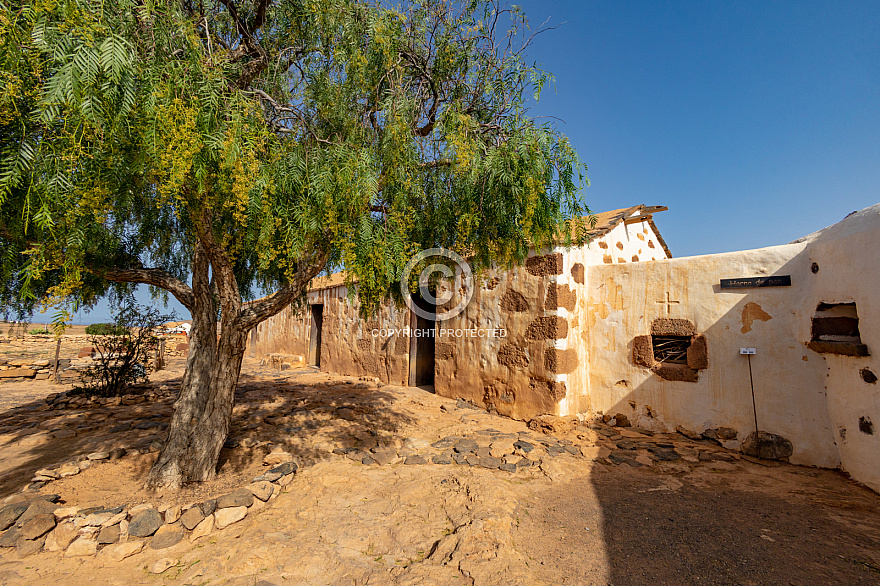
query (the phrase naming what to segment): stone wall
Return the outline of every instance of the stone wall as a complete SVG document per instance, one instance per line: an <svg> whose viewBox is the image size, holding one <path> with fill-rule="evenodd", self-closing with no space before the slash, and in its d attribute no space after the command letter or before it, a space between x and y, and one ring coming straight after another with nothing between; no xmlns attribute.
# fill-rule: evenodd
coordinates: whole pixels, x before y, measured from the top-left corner
<svg viewBox="0 0 880 586"><path fill-rule="evenodd" d="M457 317L441 322L440 328L458 333L468 331L476 334L437 337L435 389L438 394L453 398L460 398L517 419L528 419L541 414L557 414L559 401L566 395L565 384L559 385L553 375L571 367L567 354L557 352L554 347L556 339L567 336L567 322L551 314L548 307L548 292L552 293L549 305L555 305L555 278L562 268L562 253L552 253L544 255L533 255L523 267L517 267L509 271L492 270L485 274L482 283L475 283L476 290L465 311ZM457 304L462 293L458 282L451 304ZM501 338L499 330L507 335Z"/></svg>

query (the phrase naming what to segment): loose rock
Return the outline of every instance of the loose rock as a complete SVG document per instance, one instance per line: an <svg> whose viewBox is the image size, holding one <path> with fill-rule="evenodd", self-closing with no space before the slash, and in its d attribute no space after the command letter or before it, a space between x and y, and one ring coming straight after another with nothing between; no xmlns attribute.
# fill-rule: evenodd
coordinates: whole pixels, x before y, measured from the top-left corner
<svg viewBox="0 0 880 586"><path fill-rule="evenodd" d="M275 452L272 452L264 457L263 462L264 465L273 466L277 466L283 463L290 461L292 458L291 454L285 451L280 450Z"/></svg>
<svg viewBox="0 0 880 586"><path fill-rule="evenodd" d="M180 520L182 525L188 530L193 530L205 517L199 506L194 506L183 513Z"/></svg>
<svg viewBox="0 0 880 586"><path fill-rule="evenodd" d="M170 558L162 558L150 566L149 571L154 574L160 574L164 572L170 568L176 565L177 561Z"/></svg>
<svg viewBox="0 0 880 586"><path fill-rule="evenodd" d="M153 508L150 508L139 512L133 516L129 524L128 531L129 535L137 537L147 537L153 535L163 523L163 519L157 510Z"/></svg>
<svg viewBox="0 0 880 586"><path fill-rule="evenodd" d="M253 504L254 496L250 490L244 488L222 496L217 499L217 509L222 509L238 507L248 507Z"/></svg>
<svg viewBox="0 0 880 586"><path fill-rule="evenodd" d="M213 514L204 518L195 528L190 536L190 540L194 541L211 533L214 527L214 516Z"/></svg>
<svg viewBox="0 0 880 586"><path fill-rule="evenodd" d="M52 531L48 535L44 546L47 551L53 552L66 550L71 543L78 537L78 529L72 522L66 522L59 525Z"/></svg>
<svg viewBox="0 0 880 586"><path fill-rule="evenodd" d="M266 481L261 481L250 484L246 488L257 498L262 501L267 501L272 494L275 486L270 482Z"/></svg>
<svg viewBox="0 0 880 586"><path fill-rule="evenodd" d="M247 506L235 506L237 507L221 508L215 513L215 524L218 529L223 529L228 526L244 519L247 514Z"/></svg>
<svg viewBox="0 0 880 586"><path fill-rule="evenodd" d="M98 542L96 540L84 537L80 537L71 543L65 553L65 557L79 557L95 555L97 551Z"/></svg>
<svg viewBox="0 0 880 586"><path fill-rule="evenodd" d="M177 544L183 539L185 532L181 526L165 524L158 529L152 539L150 545L151 549L164 549Z"/></svg>
<svg viewBox="0 0 880 586"><path fill-rule="evenodd" d="M22 502L10 504L0 509L0 530L5 530L14 524L28 508L29 504Z"/></svg>
<svg viewBox="0 0 880 586"><path fill-rule="evenodd" d="M80 473L80 467L71 463L62 465L57 471L60 477L64 478L65 477L76 475Z"/></svg>
<svg viewBox="0 0 880 586"><path fill-rule="evenodd" d="M16 552L19 557L23 558L38 552L42 549L46 540L45 536L34 540L20 540L16 547Z"/></svg>
<svg viewBox="0 0 880 586"><path fill-rule="evenodd" d="M129 541L124 543L109 545L99 552L97 558L103 561L118 562L139 552L144 548L144 541Z"/></svg>
<svg viewBox="0 0 880 586"><path fill-rule="evenodd" d="M26 522L21 529L21 537L26 540L33 540L42 536L51 530L56 526L55 514L43 513L35 516Z"/></svg>
<svg viewBox="0 0 880 586"><path fill-rule="evenodd" d="M100 544L116 544L119 540L121 530L118 524L103 528L98 532L97 541Z"/></svg>
<svg viewBox="0 0 880 586"><path fill-rule="evenodd" d="M164 513L164 519L165 523L170 524L174 523L181 517L182 511L182 507L178 505L169 507Z"/></svg>

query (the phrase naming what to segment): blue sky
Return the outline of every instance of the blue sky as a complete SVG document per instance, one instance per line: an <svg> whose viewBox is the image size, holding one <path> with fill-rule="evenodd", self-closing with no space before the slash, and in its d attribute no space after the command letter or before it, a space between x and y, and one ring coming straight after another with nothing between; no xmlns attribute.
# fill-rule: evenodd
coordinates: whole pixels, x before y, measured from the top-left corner
<svg viewBox="0 0 880 586"><path fill-rule="evenodd" d="M550 24L567 23L536 38L529 56L556 76L556 90L546 91L532 113L563 118L558 128L568 136L586 164L592 185L586 191L586 202L597 212L640 203L669 206L669 211L656 215L657 224L675 257L783 244L842 219L847 214L880 200L880 2L598 2L527 0L519 2L534 27L550 17Z"/></svg>
<svg viewBox="0 0 880 586"><path fill-rule="evenodd" d="M527 57L555 75L556 85L547 88L532 114L562 118L557 127L569 137L587 166L591 184L584 198L595 213L641 203L670 207L655 219L674 256L687 256L783 244L842 219L847 214L880 200L880 2L656 2L521 0L519 4L535 27L549 17L550 25L566 23L536 38ZM106 321L108 314L104 303L88 315L78 315L76 322ZM176 302L172 303L181 319L190 317Z"/></svg>

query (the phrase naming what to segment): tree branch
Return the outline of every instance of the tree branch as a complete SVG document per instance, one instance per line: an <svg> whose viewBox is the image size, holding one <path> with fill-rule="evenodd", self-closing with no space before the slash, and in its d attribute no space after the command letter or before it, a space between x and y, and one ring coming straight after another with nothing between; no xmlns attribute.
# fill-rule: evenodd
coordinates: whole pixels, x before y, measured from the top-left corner
<svg viewBox="0 0 880 586"><path fill-rule="evenodd" d="M207 214L203 214L201 225L197 227L200 242L210 260L212 279L216 283L220 297L221 309L221 320L233 319L240 314L241 304L241 298L240 291L231 261L225 249L218 243L214 237L211 219Z"/></svg>
<svg viewBox="0 0 880 586"><path fill-rule="evenodd" d="M155 268L109 268L105 269L89 268L88 270L95 275L114 282L143 283L161 288L169 292L189 310L192 311L195 301L192 289L183 282L161 269Z"/></svg>
<svg viewBox="0 0 880 586"><path fill-rule="evenodd" d="M289 304L293 299L304 291L309 282L323 270L329 257L330 246L320 246L310 257L300 262L292 280L272 295L244 304L241 314L241 323L244 330L249 330L266 319L276 314Z"/></svg>

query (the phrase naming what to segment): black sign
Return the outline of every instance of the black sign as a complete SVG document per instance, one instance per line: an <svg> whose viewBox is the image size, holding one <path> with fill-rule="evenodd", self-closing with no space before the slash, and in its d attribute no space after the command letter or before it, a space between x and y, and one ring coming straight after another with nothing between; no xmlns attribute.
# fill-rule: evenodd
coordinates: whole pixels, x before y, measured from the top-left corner
<svg viewBox="0 0 880 586"><path fill-rule="evenodd" d="M779 276L743 278L721 279L720 286L721 289L760 288L758 287L786 287L791 286L791 279L790 275L781 275Z"/></svg>

